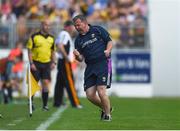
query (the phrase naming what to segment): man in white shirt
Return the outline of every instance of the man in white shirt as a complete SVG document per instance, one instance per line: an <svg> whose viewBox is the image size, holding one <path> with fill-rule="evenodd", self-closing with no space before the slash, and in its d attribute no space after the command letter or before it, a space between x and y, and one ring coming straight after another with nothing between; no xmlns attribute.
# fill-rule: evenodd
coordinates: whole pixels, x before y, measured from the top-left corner
<svg viewBox="0 0 180 131"><path fill-rule="evenodd" d="M72 43L73 45L72 39L71 37L75 30L74 26L72 21L66 21L64 24L64 30L61 31L58 36L55 42L55 43L57 47L58 57L58 63L57 67L58 71L56 81L54 95L54 107L60 107L63 103L64 89L65 87L69 97L69 99L71 103L72 107L79 108L81 108L80 102L78 97L77 94L74 82L73 77L71 66L71 63L73 59L73 54Z"/></svg>

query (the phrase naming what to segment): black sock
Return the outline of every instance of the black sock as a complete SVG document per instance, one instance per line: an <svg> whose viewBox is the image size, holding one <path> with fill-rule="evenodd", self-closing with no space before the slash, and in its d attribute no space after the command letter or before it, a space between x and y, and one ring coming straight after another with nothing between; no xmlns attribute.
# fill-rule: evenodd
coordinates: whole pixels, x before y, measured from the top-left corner
<svg viewBox="0 0 180 131"><path fill-rule="evenodd" d="M2 90L4 91L3 92L4 104L8 104L9 101L8 96L8 92L6 88Z"/></svg>
<svg viewBox="0 0 180 131"><path fill-rule="evenodd" d="M48 92L43 92L42 94L43 106L43 107L47 106L48 100Z"/></svg>
<svg viewBox="0 0 180 131"><path fill-rule="evenodd" d="M12 91L13 93L12 89L13 88L9 86L7 89L8 91L8 96L10 101L13 101Z"/></svg>

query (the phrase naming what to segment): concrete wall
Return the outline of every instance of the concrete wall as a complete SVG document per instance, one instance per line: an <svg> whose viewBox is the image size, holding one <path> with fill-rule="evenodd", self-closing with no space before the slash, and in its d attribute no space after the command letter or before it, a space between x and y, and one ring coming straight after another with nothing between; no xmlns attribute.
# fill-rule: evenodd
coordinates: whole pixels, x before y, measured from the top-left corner
<svg viewBox="0 0 180 131"><path fill-rule="evenodd" d="M153 92L153 96L180 96L180 42L180 30L179 26L180 20L180 10L179 12L180 5L180 1L178 0L150 0L149 3L149 7L150 11L149 15L150 34L150 39L152 55L152 80Z"/></svg>

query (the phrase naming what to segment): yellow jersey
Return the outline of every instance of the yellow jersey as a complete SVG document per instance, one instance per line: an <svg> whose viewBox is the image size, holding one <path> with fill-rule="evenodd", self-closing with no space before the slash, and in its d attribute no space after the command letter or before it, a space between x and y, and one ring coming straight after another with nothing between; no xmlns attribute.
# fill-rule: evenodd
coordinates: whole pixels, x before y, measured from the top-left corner
<svg viewBox="0 0 180 131"><path fill-rule="evenodd" d="M27 44L27 48L31 50L32 52L32 58L35 62L36 61L43 63L46 63L51 61L51 55L52 51L55 51L56 45L55 47L55 42L53 41L55 41L53 36L49 34L45 35L43 34L39 31L40 32L37 32L31 35L31 37L29 39Z"/></svg>

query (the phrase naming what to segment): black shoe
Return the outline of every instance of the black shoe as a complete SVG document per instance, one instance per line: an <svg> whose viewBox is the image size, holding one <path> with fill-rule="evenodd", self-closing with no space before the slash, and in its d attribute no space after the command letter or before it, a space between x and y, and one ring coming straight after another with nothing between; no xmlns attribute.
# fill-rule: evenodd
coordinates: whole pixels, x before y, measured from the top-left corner
<svg viewBox="0 0 180 131"><path fill-rule="evenodd" d="M104 117L105 113L102 109L101 113L101 117L100 115L101 121ZM113 111L113 107L111 107L110 110L110 115Z"/></svg>
<svg viewBox="0 0 180 131"><path fill-rule="evenodd" d="M61 105L53 104L53 107L59 108L60 106Z"/></svg>
<svg viewBox="0 0 180 131"><path fill-rule="evenodd" d="M82 109L84 107L81 105L76 105L78 106L73 106L78 109Z"/></svg>
<svg viewBox="0 0 180 131"><path fill-rule="evenodd" d="M114 109L112 106L110 109L110 113L111 115Z"/></svg>
<svg viewBox="0 0 180 131"><path fill-rule="evenodd" d="M105 114L105 113L102 109L101 113L101 117L100 115L101 120L102 120Z"/></svg>
<svg viewBox="0 0 180 131"><path fill-rule="evenodd" d="M49 110L48 106L44 106L43 109L43 111L49 111Z"/></svg>
<svg viewBox="0 0 180 131"><path fill-rule="evenodd" d="M55 105L52 107L58 108L62 107L60 106Z"/></svg>
<svg viewBox="0 0 180 131"><path fill-rule="evenodd" d="M107 115L105 114L102 120L105 121L111 121L112 119L111 115Z"/></svg>

